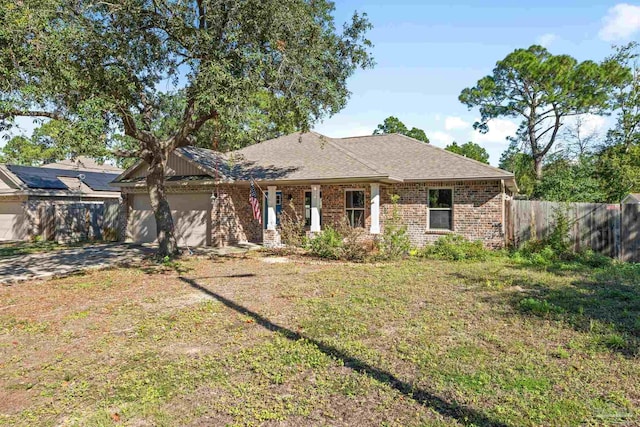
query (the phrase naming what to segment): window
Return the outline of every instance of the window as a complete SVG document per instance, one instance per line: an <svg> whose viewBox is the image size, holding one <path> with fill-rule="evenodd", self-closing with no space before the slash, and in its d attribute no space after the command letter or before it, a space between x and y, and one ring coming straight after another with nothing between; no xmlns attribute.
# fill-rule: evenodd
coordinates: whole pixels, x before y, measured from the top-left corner
<svg viewBox="0 0 640 427"><path fill-rule="evenodd" d="M453 193L452 189L430 189L428 202L429 206L429 229L442 230L453 230L453 217L452 213L453 199Z"/></svg>
<svg viewBox="0 0 640 427"><path fill-rule="evenodd" d="M351 227L360 227L364 228L365 224L365 194L363 190L347 190L345 193L345 208L347 219Z"/></svg>
<svg viewBox="0 0 640 427"><path fill-rule="evenodd" d="M304 196L304 212L305 226L311 226L311 191L305 191ZM322 225L322 192L320 192L320 197L318 209L320 218L320 225Z"/></svg>

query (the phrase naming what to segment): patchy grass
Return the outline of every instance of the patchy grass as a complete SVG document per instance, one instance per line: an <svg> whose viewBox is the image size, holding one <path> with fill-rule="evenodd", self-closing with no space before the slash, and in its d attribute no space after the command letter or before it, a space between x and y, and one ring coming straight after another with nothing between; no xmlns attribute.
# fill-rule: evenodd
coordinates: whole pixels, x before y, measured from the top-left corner
<svg viewBox="0 0 640 427"><path fill-rule="evenodd" d="M323 262L295 256L275 264L262 254L256 253L247 256L217 259L183 258L177 268L104 270L46 282L24 283L0 290L0 424L92 426L131 425L368 425L397 426L636 425L640 423L639 345L640 329L640 273L635 266L612 265L602 269L550 271L499 258L473 263L413 260L375 265Z"/></svg>
<svg viewBox="0 0 640 427"><path fill-rule="evenodd" d="M28 241L22 242L0 242L0 258L35 253L47 252L57 250L68 249L82 246L88 244L94 244L99 242L90 242L62 244L52 241L36 241L32 242Z"/></svg>

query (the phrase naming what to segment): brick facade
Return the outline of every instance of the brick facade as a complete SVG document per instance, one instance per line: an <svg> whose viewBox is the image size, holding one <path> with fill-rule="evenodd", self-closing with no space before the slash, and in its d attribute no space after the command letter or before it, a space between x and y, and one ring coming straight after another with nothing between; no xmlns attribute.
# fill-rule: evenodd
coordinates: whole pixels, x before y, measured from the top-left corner
<svg viewBox="0 0 640 427"><path fill-rule="evenodd" d="M417 246L423 246L436 240L450 231L428 229L429 211L427 201L429 188L453 188L453 232L471 240L481 240L487 247L496 248L504 246L503 222L504 195L501 189L501 181L461 181L459 182L436 182L403 184L381 187L381 230L384 229L385 218L390 217L392 209L391 195L396 194L400 197L398 201L399 214L407 228L412 243Z"/></svg>
<svg viewBox="0 0 640 427"><path fill-rule="evenodd" d="M398 203L399 214L413 244L419 247L431 243L452 231L428 230L428 218L429 212L427 201L429 188L453 188L453 232L463 236L470 240L482 240L486 247L497 248L504 246L503 221L504 196L500 181L458 181L456 182L426 182L405 184L381 185L380 194L380 226L383 233L385 220L391 216L392 208L391 195L396 194L400 197ZM345 217L345 189L361 189L365 191L365 229L369 231L371 222L371 191L370 184L360 184L321 185L322 201L322 224L337 224ZM278 186L277 190L283 193L283 212L294 218L304 219L304 193L311 190L311 186Z"/></svg>
<svg viewBox="0 0 640 427"><path fill-rule="evenodd" d="M398 207L403 223L407 225L409 237L414 245L423 246L436 240L451 231L428 230L428 214L427 198L429 188L453 188L453 232L472 240L481 240L488 247L496 248L504 246L503 224L504 194L499 180L489 181L428 182L380 185L380 219L381 233L384 229L385 219L391 215L392 209L391 195L395 194L399 196ZM167 192L197 192L210 191L216 195L212 202L211 219L212 245L221 246L246 241L269 244L279 243L279 236L271 232L264 237L264 226L254 219L248 201L249 187L237 185L168 187ZM369 183L321 185L322 201L322 225L339 223L345 216L345 189L360 189L365 191L365 229L369 231L371 222L371 189ZM277 190L282 192L282 212L294 218L304 221L304 193L311 190L311 185L277 186ZM123 199L126 211L130 212L127 194L133 190L123 188ZM260 202L264 212L264 195L258 190ZM145 191L139 189L134 192Z"/></svg>

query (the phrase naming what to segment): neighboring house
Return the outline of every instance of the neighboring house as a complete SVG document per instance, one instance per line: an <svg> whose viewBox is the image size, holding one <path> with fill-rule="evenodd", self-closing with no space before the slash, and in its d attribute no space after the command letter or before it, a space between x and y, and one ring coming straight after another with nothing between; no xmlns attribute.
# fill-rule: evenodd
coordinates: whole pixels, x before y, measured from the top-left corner
<svg viewBox="0 0 640 427"><path fill-rule="evenodd" d="M622 201L621 204L640 204L640 193L631 193L625 197Z"/></svg>
<svg viewBox="0 0 640 427"><path fill-rule="evenodd" d="M58 163L53 163L40 167L0 164L0 241L15 240L24 240L38 234L33 227L37 227L38 209L45 204L65 204L78 201L99 203L108 200L118 200L120 196L119 189L108 184L122 172L119 168L107 165L98 165L91 159L80 157L74 161L69 160Z"/></svg>
<svg viewBox="0 0 640 427"><path fill-rule="evenodd" d="M481 240L488 247L504 246L505 202L517 189L513 174L398 134L380 135L335 139L312 132L293 134L267 141L228 154L192 147L179 148L168 158L166 187L179 245L222 245L245 241L274 245L279 243L278 225L282 213L304 221L308 232L318 232L327 224L335 224L346 218L352 226L365 228L370 235L380 235L392 208L391 195L399 195L398 209L413 244L423 245L449 233L456 233L473 240ZM137 242L153 242L156 238L156 227L145 182L148 165L139 161L112 183L121 188L126 211L125 231L127 240ZM254 219L249 201L251 180L256 184L261 204L262 224Z"/></svg>

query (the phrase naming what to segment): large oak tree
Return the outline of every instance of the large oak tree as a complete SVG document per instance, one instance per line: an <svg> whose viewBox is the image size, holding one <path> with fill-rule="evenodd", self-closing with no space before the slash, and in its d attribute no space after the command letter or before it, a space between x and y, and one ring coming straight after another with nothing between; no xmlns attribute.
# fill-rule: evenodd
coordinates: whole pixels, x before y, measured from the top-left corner
<svg viewBox="0 0 640 427"><path fill-rule="evenodd" d="M580 62L568 55L553 55L541 46L534 45L526 49L517 49L498 62L491 75L486 76L479 80L475 86L463 90L458 99L470 108L479 107L481 118L473 127L487 133L490 120L501 117L521 119L521 123L516 138L525 145L533 160L534 173L538 181L542 178L544 160L556 141L560 130L568 117L589 113L600 114L610 109L612 88L628 77L629 70L614 60L607 60L599 64L592 61Z"/></svg>
<svg viewBox="0 0 640 427"><path fill-rule="evenodd" d="M304 130L321 117L343 109L349 94L345 82L358 67L372 66L366 31L371 27L365 16L357 14L339 30L334 26L334 4L326 0L121 0L117 2L90 0L0 0L0 124L5 128L11 125L16 117L27 116L64 122L75 129L85 122L92 123L91 133L103 136L85 143L124 148L118 154L144 160L148 166L147 184L156 221L160 255L171 255L177 252L172 216L165 192L164 173L168 156L176 148L194 143L196 133L212 120L243 124L248 110L254 112L256 99L266 96L269 108L264 111L271 123L286 122ZM175 111L176 102L167 102L173 96L180 97L179 112Z"/></svg>

